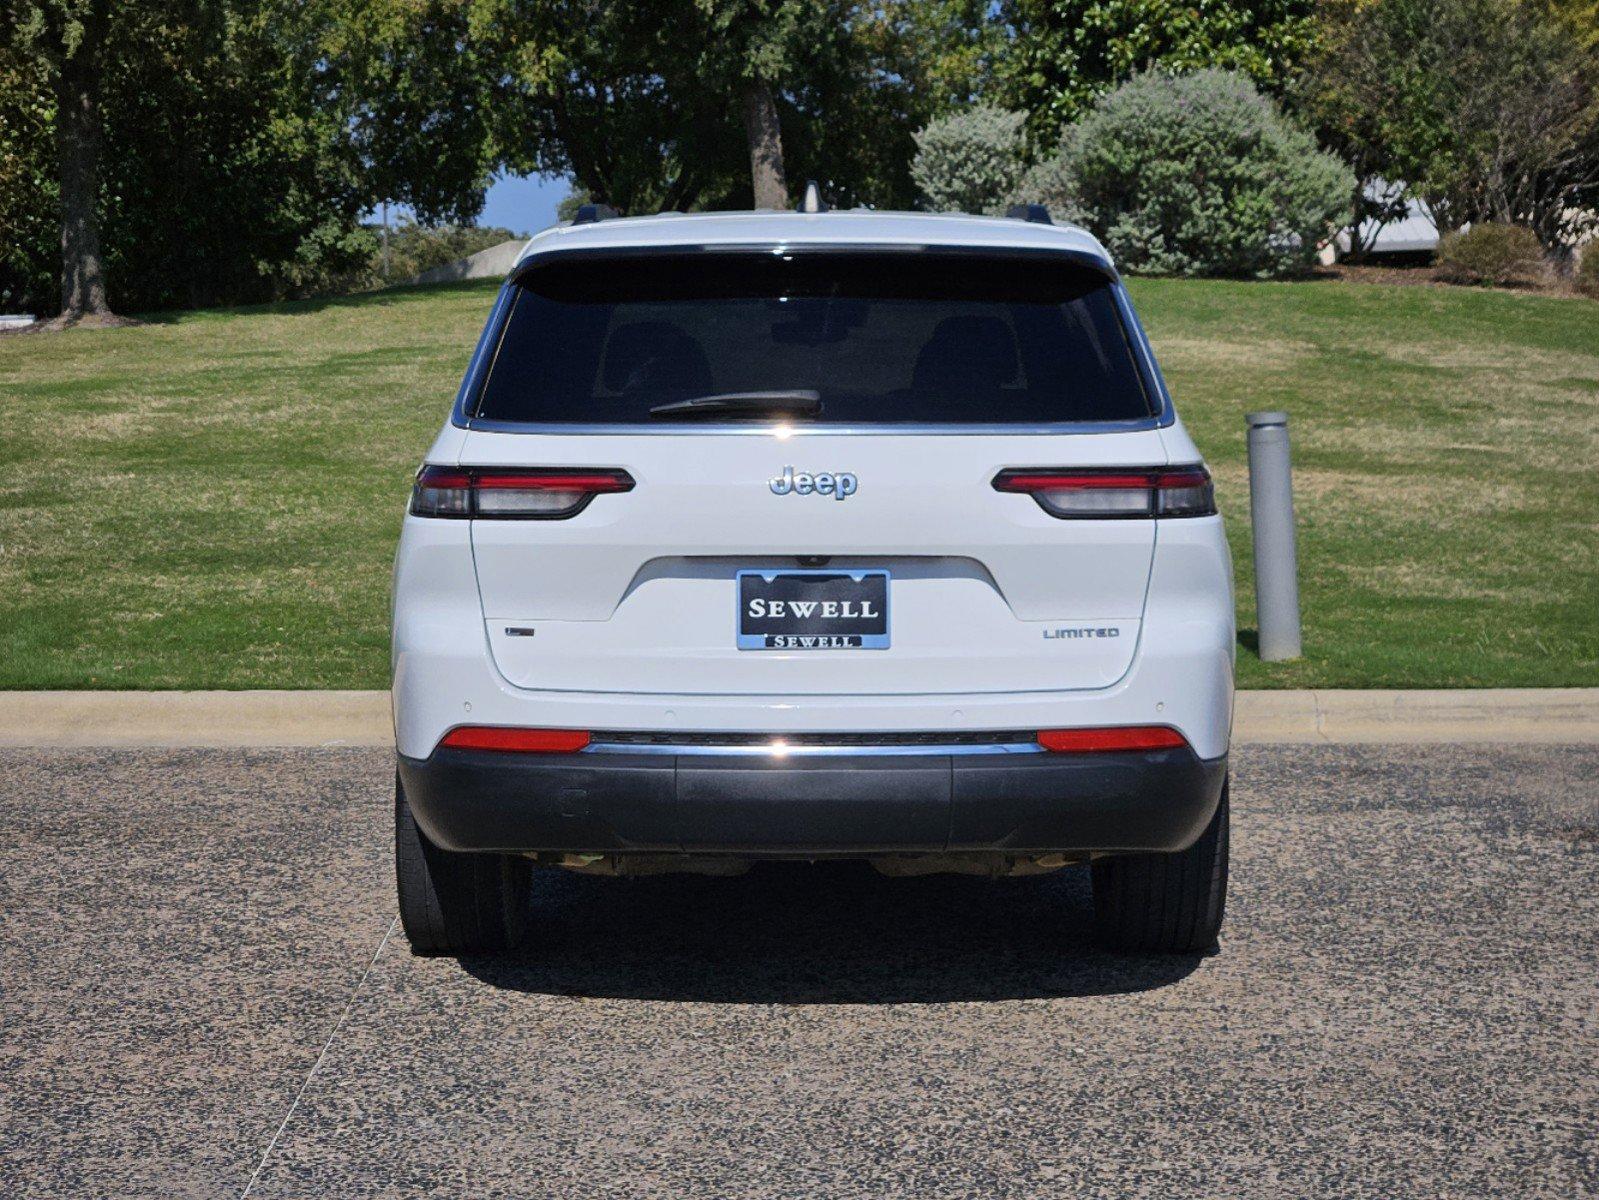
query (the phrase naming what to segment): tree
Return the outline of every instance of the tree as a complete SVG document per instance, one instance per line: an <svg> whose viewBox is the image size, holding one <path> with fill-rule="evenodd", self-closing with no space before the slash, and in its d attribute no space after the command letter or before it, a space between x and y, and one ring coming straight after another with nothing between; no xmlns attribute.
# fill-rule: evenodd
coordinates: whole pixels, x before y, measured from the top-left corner
<svg viewBox="0 0 1599 1200"><path fill-rule="evenodd" d="M1535 10L1548 17L1557 28L1561 28L1573 39L1580 50L1591 52L1599 49L1599 0L1542 0L1542 5Z"/></svg>
<svg viewBox="0 0 1599 1200"><path fill-rule="evenodd" d="M1599 60L1564 22L1517 0L1348 0L1325 11L1320 48L1310 60L1299 92L1301 107L1325 135L1364 170L1402 181L1425 200L1442 230L1481 221L1531 225L1546 247L1565 254L1599 199Z"/></svg>
<svg viewBox="0 0 1599 1200"><path fill-rule="evenodd" d="M793 120L787 141L803 162L802 176L818 178L835 202L907 209L918 202L921 194L910 173L916 150L914 135L938 118L967 109L992 90L996 64L1004 53L1004 30L990 16L987 0L883 0L855 6L847 23L852 42L847 54L838 57L835 75L815 72L818 95L806 108L821 118Z"/></svg>
<svg viewBox="0 0 1599 1200"><path fill-rule="evenodd" d="M121 308L137 310L268 299L333 289L360 274L375 242L359 221L367 207L365 180L351 149L349 116L340 82L325 71L317 27L303 19L298 0L122 0L112 7L93 86L108 101L99 108L99 184L82 210L98 230L100 280ZM23 59L13 25L4 59L28 64L21 87L0 69L0 142L21 146L36 165L10 174L0 192L0 222L8 242L0 251L6 301L44 309L56 287L38 268L45 246L62 236L59 222L45 235L37 215L54 209L60 193L59 171L43 171L33 113L43 106L47 125L56 124L53 68L35 53ZM10 245L18 233L27 245Z"/></svg>
<svg viewBox="0 0 1599 1200"><path fill-rule="evenodd" d="M787 209L789 200L778 97L785 93L792 98L805 84L808 76L849 50L849 5L843 0L693 0L698 19L697 37L702 47L696 76L714 89L736 96L741 113L749 160L754 206L758 209Z"/></svg>
<svg viewBox="0 0 1599 1200"><path fill-rule="evenodd" d="M1221 0L1198 4L1185 0L1002 0L999 11L1013 38L1003 78L1003 95L1008 106L1029 112L1033 134L1050 143L1062 128L1079 117L1093 100L1138 72L1158 68L1183 72L1212 66L1240 71L1269 92L1279 91L1308 47L1314 0Z"/></svg>
<svg viewBox="0 0 1599 1200"><path fill-rule="evenodd" d="M651 8L626 4L592 4L587 0L539 0L525 32L519 32L509 64L518 99L507 111L525 135L519 140L505 128L503 164L510 169L569 174L592 201L608 204L627 214L685 210L707 204L729 203L738 192L742 151L737 101L700 76L700 13L686 0Z"/></svg>
<svg viewBox="0 0 1599 1200"><path fill-rule="evenodd" d="M54 112L48 75L37 58L26 58L10 50L0 49L0 313L30 310L47 291L53 295L59 287L59 223L52 129Z"/></svg>
<svg viewBox="0 0 1599 1200"><path fill-rule="evenodd" d="M472 222L478 214L497 163L517 150L520 96L508 73L518 65L528 25L535 33L541 23L523 0L314 0L297 14L284 13L285 24L300 24L316 48L310 71L322 80L321 91L349 116L349 145L371 201L407 206L425 224ZM561 14L581 26L577 13Z"/></svg>
<svg viewBox="0 0 1599 1200"><path fill-rule="evenodd" d="M1401 218L1408 208L1410 189L1404 180L1412 177L1395 152L1390 133L1391 118L1385 104L1366 105L1366 97L1383 88L1380 80L1394 52L1404 53L1391 36L1377 37L1353 17L1357 0L1331 0L1318 17L1304 73L1291 89L1289 98L1298 112L1318 133L1322 141L1352 167L1355 179L1345 216L1351 256L1359 261L1372 246L1382 225Z"/></svg>
<svg viewBox="0 0 1599 1200"><path fill-rule="evenodd" d="M352 137L376 196L411 207L423 223L469 220L476 213L486 184L497 172L566 174L592 200L633 214L727 200L736 190L743 144L737 94L728 92L726 78L702 78L706 43L703 15L693 0L668 0L652 6L585 0L319 0L326 71L351 101Z"/></svg>
<svg viewBox="0 0 1599 1200"><path fill-rule="evenodd" d="M756 15L747 8L729 21L726 33L733 33L739 26L738 16L744 16L748 31L741 37L729 37L729 42L746 42L748 50L759 51L745 58L746 66L738 72L737 84L750 162L754 206L758 209L780 209L788 207L788 189L785 177L780 123L774 93L773 80L786 65L784 38L765 36Z"/></svg>
<svg viewBox="0 0 1599 1200"><path fill-rule="evenodd" d="M927 121L977 101L993 90L999 63L1008 53L1006 33L987 0L882 0L857 6L849 18L853 37L861 44L869 70L900 82L909 103L921 117L911 128L925 127Z"/></svg>
<svg viewBox="0 0 1599 1200"><path fill-rule="evenodd" d="M61 304L58 325L119 323L109 308L97 210L103 129L99 103L99 82L104 68L103 57L112 24L113 0L14 0L0 20L0 36L8 48L43 65L51 91L60 218Z"/></svg>
<svg viewBox="0 0 1599 1200"><path fill-rule="evenodd" d="M787 207L789 178L830 177L857 197L907 199L909 78L927 60L926 47L895 28L890 13L927 0L901 0L885 7L841 0L662 0L650 6L578 0L321 0L331 25L327 64L360 99L352 128L375 178L392 178L391 198L412 204L423 219L460 219L467 215L459 204L441 205L416 190L415 180L436 174L438 196L480 195L482 182L498 171L566 173L593 200L633 213L715 206ZM450 155L429 152L449 130Z"/></svg>
<svg viewBox="0 0 1599 1200"><path fill-rule="evenodd" d="M48 242L58 242L63 304L57 325L116 322L105 309L108 292L121 308L143 309L267 299L335 288L369 258L374 239L358 222L367 205L366 178L352 154L346 98L319 50L320 33L294 0L119 0L96 15L104 22L90 43L69 38L72 59L94 44L90 105L94 121L88 137L68 134L67 169L42 170L46 156L59 163L62 90L61 47L37 49L60 33L41 0L26 11L9 5L0 55L0 142L6 149L0 210L7 243L0 251L0 289L8 303L44 309L54 288L38 268ZM39 213L61 212L49 233L40 227ZM82 168L83 141L93 150L91 172ZM52 132L48 147L38 134L41 122Z"/></svg>

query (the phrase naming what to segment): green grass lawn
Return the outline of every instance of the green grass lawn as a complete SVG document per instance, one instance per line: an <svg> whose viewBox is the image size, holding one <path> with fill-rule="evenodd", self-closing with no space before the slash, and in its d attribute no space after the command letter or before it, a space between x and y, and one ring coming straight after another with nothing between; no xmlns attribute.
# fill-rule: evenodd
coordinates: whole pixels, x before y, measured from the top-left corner
<svg viewBox="0 0 1599 1200"><path fill-rule="evenodd" d="M129 329L0 338L0 688L379 687L386 685L388 572L410 475L442 421L495 288L462 285L246 310L190 314ZM1144 280L1131 285L1187 422L1215 470L1237 565L1241 684L1256 687L1599 685L1599 306L1588 301L1425 287ZM1286 408L1294 423L1306 658L1266 665L1255 657L1243 413Z"/></svg>

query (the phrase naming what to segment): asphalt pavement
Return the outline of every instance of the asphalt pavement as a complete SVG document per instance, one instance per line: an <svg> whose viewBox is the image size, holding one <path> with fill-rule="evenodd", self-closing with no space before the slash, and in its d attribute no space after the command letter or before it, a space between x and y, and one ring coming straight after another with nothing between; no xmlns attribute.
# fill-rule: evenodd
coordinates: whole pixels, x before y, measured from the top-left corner
<svg viewBox="0 0 1599 1200"><path fill-rule="evenodd" d="M850 866L777 865L738 879L539 877L535 938L512 957L458 961L412 959L393 918L389 756L377 750L0 750L0 1196L1036 1197L1583 1197L1599 1191L1599 746L1255 746L1235 752L1233 890L1219 954L1174 959L1109 957L1091 946L1084 872L997 882L953 877L889 880Z"/></svg>

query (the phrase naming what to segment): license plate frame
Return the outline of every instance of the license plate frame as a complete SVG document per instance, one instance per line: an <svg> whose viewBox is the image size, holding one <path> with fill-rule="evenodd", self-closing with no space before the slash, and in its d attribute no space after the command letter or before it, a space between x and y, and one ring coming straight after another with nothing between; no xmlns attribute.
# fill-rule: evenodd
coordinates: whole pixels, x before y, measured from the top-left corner
<svg viewBox="0 0 1599 1200"><path fill-rule="evenodd" d="M882 568L756 568L738 570L735 575L735 644L740 651L887 650L891 646L890 611L891 572ZM785 611L778 617L750 615L750 600L782 601ZM842 606L846 600L854 606L867 605L868 611L824 613L827 602ZM803 614L792 613L787 606L795 600L816 605Z"/></svg>

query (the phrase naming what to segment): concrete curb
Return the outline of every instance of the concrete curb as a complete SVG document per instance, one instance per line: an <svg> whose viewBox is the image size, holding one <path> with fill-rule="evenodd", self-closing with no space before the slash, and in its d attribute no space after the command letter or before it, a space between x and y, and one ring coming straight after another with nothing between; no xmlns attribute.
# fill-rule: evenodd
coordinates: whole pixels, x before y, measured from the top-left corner
<svg viewBox="0 0 1599 1200"><path fill-rule="evenodd" d="M50 691L0 692L0 746L55 747L281 747L392 746L394 741L388 692L258 690L162 692Z"/></svg>
<svg viewBox="0 0 1599 1200"><path fill-rule="evenodd" d="M1236 695L1234 744L1485 743L1599 744L1599 689L1561 689L1244 691Z"/></svg>
<svg viewBox="0 0 1599 1200"><path fill-rule="evenodd" d="M0 747L297 747L392 746L393 739L387 691L255 691L130 692L0 691ZM1234 744L1495 743L1599 744L1599 689L1498 689L1490 690L1378 691L1339 690L1239 692L1235 715Z"/></svg>

